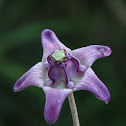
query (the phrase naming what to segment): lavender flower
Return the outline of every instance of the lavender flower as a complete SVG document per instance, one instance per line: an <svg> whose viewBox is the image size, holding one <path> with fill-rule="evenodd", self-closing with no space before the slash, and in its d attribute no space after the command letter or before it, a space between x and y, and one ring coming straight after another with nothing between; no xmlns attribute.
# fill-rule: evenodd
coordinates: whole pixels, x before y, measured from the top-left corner
<svg viewBox="0 0 126 126"><path fill-rule="evenodd" d="M20 78L15 84L13 88L15 92L23 90L28 87L31 86L36 86L42 88L45 93L46 97L46 99L44 113L45 120L49 123L52 124L56 121L58 117L63 103L67 96L71 93L75 91L84 90L86 90L92 93L95 97L108 103L110 99L110 94L107 88L106 87L100 80L96 75L92 69L91 66L94 62L96 60L100 58L103 58L110 55L111 54L111 50L108 46L92 45L76 49L72 51L60 42L53 31L47 29L42 32L41 37L42 44L43 48L43 55L42 62L39 62L35 65Z"/></svg>

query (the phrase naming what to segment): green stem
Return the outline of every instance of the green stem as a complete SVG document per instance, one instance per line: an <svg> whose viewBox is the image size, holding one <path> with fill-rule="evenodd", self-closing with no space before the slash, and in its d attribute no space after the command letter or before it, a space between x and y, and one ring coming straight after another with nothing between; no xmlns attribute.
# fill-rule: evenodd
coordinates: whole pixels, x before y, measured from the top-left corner
<svg viewBox="0 0 126 126"><path fill-rule="evenodd" d="M71 93L68 97L69 102L71 110L71 112L73 120L73 125L76 126L80 126L79 121L77 110L75 101L73 93Z"/></svg>

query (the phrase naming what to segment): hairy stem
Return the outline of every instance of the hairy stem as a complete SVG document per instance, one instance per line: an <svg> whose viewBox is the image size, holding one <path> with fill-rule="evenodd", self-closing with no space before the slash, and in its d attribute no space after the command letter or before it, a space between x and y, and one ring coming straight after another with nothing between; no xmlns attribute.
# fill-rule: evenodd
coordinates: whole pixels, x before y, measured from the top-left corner
<svg viewBox="0 0 126 126"><path fill-rule="evenodd" d="M77 110L75 101L73 93L71 93L68 97L69 102L71 110L71 112L73 120L73 125L76 126L80 126L79 121Z"/></svg>

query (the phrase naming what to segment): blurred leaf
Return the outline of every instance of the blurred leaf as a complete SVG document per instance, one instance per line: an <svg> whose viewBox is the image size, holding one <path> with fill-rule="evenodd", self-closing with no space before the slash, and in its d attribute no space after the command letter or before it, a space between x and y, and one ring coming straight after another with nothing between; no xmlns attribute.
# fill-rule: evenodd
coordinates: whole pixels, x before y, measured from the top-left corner
<svg viewBox="0 0 126 126"><path fill-rule="evenodd" d="M5 0L0 0L0 9L3 7Z"/></svg>
<svg viewBox="0 0 126 126"><path fill-rule="evenodd" d="M11 61L6 60L2 60L1 63L0 69L0 73L9 78L10 79L14 80L18 79L21 75L22 74L26 72L25 68L24 67L17 64Z"/></svg>

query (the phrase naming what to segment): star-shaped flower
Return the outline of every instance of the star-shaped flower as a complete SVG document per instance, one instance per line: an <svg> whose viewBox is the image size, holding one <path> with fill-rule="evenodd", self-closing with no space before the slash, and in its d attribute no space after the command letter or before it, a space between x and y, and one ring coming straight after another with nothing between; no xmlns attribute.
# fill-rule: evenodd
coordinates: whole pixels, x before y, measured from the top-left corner
<svg viewBox="0 0 126 126"><path fill-rule="evenodd" d="M92 69L91 67L95 60L108 56L112 53L110 48L106 46L96 45L92 45L85 47L80 48L72 51L60 42L53 31L47 29L42 32L41 37L42 44L43 48L43 57L41 62L39 62L35 65L20 78L15 84L13 88L15 92L23 90L28 87L31 86L36 86L42 88L45 93L46 97L45 107L44 112L44 116L46 121L51 124L55 122L56 121L58 117L63 103L67 96L71 93L75 91L84 90L86 90L92 93L95 97L108 103L110 99L110 94L107 88L106 87L96 75Z"/></svg>

